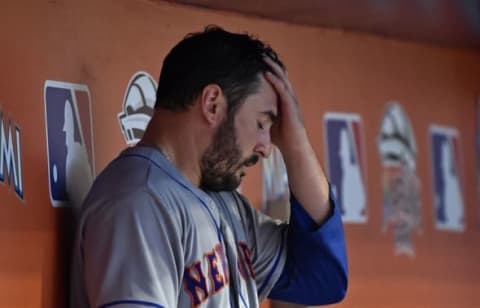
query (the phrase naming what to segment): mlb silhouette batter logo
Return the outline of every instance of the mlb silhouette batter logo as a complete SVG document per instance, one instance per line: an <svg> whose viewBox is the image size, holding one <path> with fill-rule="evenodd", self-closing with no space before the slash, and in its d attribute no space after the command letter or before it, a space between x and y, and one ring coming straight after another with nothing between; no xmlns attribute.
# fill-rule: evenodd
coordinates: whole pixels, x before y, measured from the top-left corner
<svg viewBox="0 0 480 308"><path fill-rule="evenodd" d="M432 125L430 128L430 138L432 159L433 181L433 197L436 227L441 230L458 231L463 231L465 227L464 206L462 178L463 172L460 157L459 136L458 132L455 128Z"/></svg>
<svg viewBox="0 0 480 308"><path fill-rule="evenodd" d="M94 162L90 94L87 86L78 84L54 81L46 81L44 89L45 109L45 115L47 135L50 198L53 206L71 206L78 209L86 195L93 181L94 173Z"/></svg>
<svg viewBox="0 0 480 308"><path fill-rule="evenodd" d="M361 118L358 114L336 113L326 113L324 117L324 125L326 148L326 155L328 163L328 170L333 192L342 211L342 217L345 222L359 223L363 223L367 221L366 201L366 195L365 191L366 183L365 178L364 145L362 133L362 125Z"/></svg>

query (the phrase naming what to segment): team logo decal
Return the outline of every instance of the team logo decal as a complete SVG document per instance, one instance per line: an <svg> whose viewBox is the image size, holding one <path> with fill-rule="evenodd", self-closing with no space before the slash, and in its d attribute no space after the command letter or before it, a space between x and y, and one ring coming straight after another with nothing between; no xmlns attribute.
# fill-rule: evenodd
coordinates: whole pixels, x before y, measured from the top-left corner
<svg viewBox="0 0 480 308"><path fill-rule="evenodd" d="M3 112L0 106L0 183L6 182L9 186L13 188L20 199L24 198L23 182L21 152L21 135L20 128L11 122L10 119L4 119Z"/></svg>
<svg viewBox="0 0 480 308"><path fill-rule="evenodd" d="M92 129L90 93L86 85L54 81L45 81L44 95L48 158L50 198L53 206L68 206L79 207L83 201L93 181L94 175L93 133Z"/></svg>
<svg viewBox="0 0 480 308"><path fill-rule="evenodd" d="M327 113L324 117L324 127L326 147L326 155L328 163L328 172L332 190L341 209L342 213L342 217L345 222L358 223L363 223L367 221L366 197L366 169L364 157L364 145L361 119L359 115L347 113Z"/></svg>
<svg viewBox="0 0 480 308"><path fill-rule="evenodd" d="M463 231L465 227L463 188L462 182L463 172L460 156L459 134L455 128L432 125L430 129L431 156L433 176L433 198L435 214L435 221L437 229L455 231Z"/></svg>
<svg viewBox="0 0 480 308"><path fill-rule="evenodd" d="M131 79L128 85L123 102L123 111L118 114L119 123L126 142L129 145L134 145L140 140L143 135L147 125L152 116L156 99L156 93L157 85L153 78L147 72L137 72Z"/></svg>
<svg viewBox="0 0 480 308"><path fill-rule="evenodd" d="M393 230L395 245L395 254L399 255L403 254L411 257L415 256L415 252L413 244L413 234L414 230L421 231L420 181L416 173L416 165L417 149L412 126L409 119L400 104L396 102L391 102L388 105L382 119L378 141L378 147L383 167L382 177L383 179L383 228L385 232L390 225Z"/></svg>

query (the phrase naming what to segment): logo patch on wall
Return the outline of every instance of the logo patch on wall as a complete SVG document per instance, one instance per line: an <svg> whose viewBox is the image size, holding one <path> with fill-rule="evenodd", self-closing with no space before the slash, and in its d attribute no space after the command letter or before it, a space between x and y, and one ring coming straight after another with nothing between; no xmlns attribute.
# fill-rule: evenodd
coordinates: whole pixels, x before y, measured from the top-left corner
<svg viewBox="0 0 480 308"><path fill-rule="evenodd" d="M14 189L18 197L23 200L24 199L23 176L22 166L21 133L20 128L16 125L8 118L4 118L4 114L0 105L0 182L1 184L5 183Z"/></svg>
<svg viewBox="0 0 480 308"><path fill-rule="evenodd" d="M45 116L47 135L47 141L50 195L51 202L54 207L63 206L71 206L77 208L81 205L93 181L94 175L93 133L92 128L90 93L86 85L46 80L44 90Z"/></svg>
<svg viewBox="0 0 480 308"><path fill-rule="evenodd" d="M414 230L421 231L420 181L416 173L417 148L412 125L406 113L398 102L393 101L388 103L387 107L383 115L378 140L378 148L383 168L382 175L383 197L383 230L386 231L390 226L393 230L395 255L405 255L415 257L415 249L413 243L413 234Z"/></svg>
<svg viewBox="0 0 480 308"><path fill-rule="evenodd" d="M436 229L454 231L463 231L465 227L464 202L463 193L463 168L460 157L459 133L456 128L433 125L430 128L431 157L433 176L433 197L435 216Z"/></svg>
<svg viewBox="0 0 480 308"><path fill-rule="evenodd" d="M152 116L156 99L156 93L157 85L153 78L146 72L136 72L129 82L124 98L123 105L123 111L118 114L119 123L126 142L129 145L134 145L140 140Z"/></svg>
<svg viewBox="0 0 480 308"><path fill-rule="evenodd" d="M366 168L364 151L363 128L361 118L358 114L344 113L326 113L324 117L324 126L326 149L326 156L328 164L328 172L332 190L341 209L342 213L342 217L345 222L358 223L363 223L367 221L366 195Z"/></svg>

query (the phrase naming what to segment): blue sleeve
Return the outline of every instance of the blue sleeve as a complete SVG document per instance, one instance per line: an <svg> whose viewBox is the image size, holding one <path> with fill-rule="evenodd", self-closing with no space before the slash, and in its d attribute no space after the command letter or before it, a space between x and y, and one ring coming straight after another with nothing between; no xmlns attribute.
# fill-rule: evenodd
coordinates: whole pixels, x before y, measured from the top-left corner
<svg viewBox="0 0 480 308"><path fill-rule="evenodd" d="M330 202L333 209L331 215L321 226L317 225L296 199L292 195L291 200L291 215L288 233L287 254L287 259L282 273L268 297L275 300L279 300L306 305L318 305L329 304L341 301L345 296L348 283L348 271L344 232L341 217L340 210L335 204L334 200L330 196Z"/></svg>

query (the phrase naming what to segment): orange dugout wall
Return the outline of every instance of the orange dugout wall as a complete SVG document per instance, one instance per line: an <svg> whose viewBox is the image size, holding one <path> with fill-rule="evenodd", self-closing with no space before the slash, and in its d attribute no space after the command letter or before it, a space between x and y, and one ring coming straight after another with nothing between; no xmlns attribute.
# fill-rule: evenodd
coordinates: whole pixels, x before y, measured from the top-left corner
<svg viewBox="0 0 480 308"><path fill-rule="evenodd" d="M209 24L218 24L232 31L250 32L269 42L279 53L286 64L304 113L306 125L314 147L323 166L327 170L324 120L327 112L355 114L362 119L365 194L368 217L361 223L346 223L346 232L349 257L350 283L347 298L339 307L477 307L480 303L480 234L476 147L477 98L480 93L480 54L474 51L438 47L350 33L294 25L146 0L24 1L3 1L0 5L0 110L1 114L0 255L0 307L62 307L66 306L69 238L71 234L67 211L62 205L62 195L55 195L53 184L61 185L61 166L53 164L49 152L49 135L48 127L61 131L61 124L47 114L55 111L55 105L48 106L47 87L68 89L75 98L75 117L83 123L81 130L92 172L96 174L127 145L119 123L127 84L137 71L147 72L157 79L163 58L171 47L187 33L200 30ZM415 254L395 254L393 230L384 225L382 162L377 143L383 114L390 101L399 102L410 120L417 146L416 171L419 181L420 224L411 237ZM439 228L435 221L434 173L432 169L431 138L432 125L453 128L459 149L454 156L459 166L460 190L463 196L464 218L462 230L453 232ZM255 206L261 207L262 199L260 167L255 167L241 188Z"/></svg>

